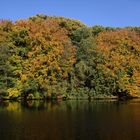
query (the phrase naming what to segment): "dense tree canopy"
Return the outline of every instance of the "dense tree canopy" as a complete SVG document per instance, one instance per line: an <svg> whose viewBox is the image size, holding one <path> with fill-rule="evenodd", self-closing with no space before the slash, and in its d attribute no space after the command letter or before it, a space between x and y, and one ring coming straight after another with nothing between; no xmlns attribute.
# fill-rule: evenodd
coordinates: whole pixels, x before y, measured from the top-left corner
<svg viewBox="0 0 140 140"><path fill-rule="evenodd" d="M16 99L21 98L28 99L33 98L40 99L61 97L70 98L74 97L78 98L82 97L86 98L93 97L100 97L117 95L140 96L140 29L139 27L115 28L98 26L88 27L79 21L68 19L61 17L51 17L43 15L37 15L25 20L19 20L13 23L13 22L6 20L1 20L0 23L0 98Z"/></svg>

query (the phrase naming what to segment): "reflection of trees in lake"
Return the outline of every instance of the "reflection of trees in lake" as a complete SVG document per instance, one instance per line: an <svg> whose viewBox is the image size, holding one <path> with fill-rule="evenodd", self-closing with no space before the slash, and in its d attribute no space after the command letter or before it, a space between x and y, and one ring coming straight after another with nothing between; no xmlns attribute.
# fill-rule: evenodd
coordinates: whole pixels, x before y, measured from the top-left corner
<svg viewBox="0 0 140 140"><path fill-rule="evenodd" d="M21 111L20 103L19 102L11 101L1 101L0 104L0 110L4 110L2 109L9 111Z"/></svg>
<svg viewBox="0 0 140 140"><path fill-rule="evenodd" d="M122 105L124 104L124 105L129 103L129 101L125 102L121 102L114 100L111 101L107 100L108 101L100 100L89 101L87 100L80 100L74 101L76 100L60 101L55 101L57 100L52 101L34 100L30 100L26 101L18 101L20 102L12 101L1 101L0 104L0 110L15 111L27 110L32 111L42 111L40 110L49 111L68 111L75 112L80 111L84 112L89 110L91 111L95 111L102 110L102 111L113 108L115 107L116 109L120 107L120 106L123 107Z"/></svg>
<svg viewBox="0 0 140 140"><path fill-rule="evenodd" d="M84 110L82 111L89 110L94 109L94 110L99 108L106 107L111 107L111 103L113 106L114 102L116 105L117 101L92 101L90 102L86 100L85 101L81 100L77 101L73 100L67 101L51 101L35 100L29 100L27 101L18 101L20 102L12 101L1 101L0 104L0 110L4 109L10 111L15 111L28 110L32 111L36 110L38 111L40 110L53 111L57 110L62 111L73 111Z"/></svg>
<svg viewBox="0 0 140 140"><path fill-rule="evenodd" d="M34 101L20 102L11 102L7 101L3 102L0 102L0 135L2 140L20 140L18 139L25 140L33 140L37 139L42 140L46 139L59 140L65 139L68 140L81 139L79 140L92 139L124 139L131 140L135 136L140 137L140 135L137 130L140 130L140 118L139 101L133 101L133 100L125 102L111 101L102 101L104 100L96 101L88 101L84 100L78 101L65 101L59 102L55 101L49 102L42 101L38 101L32 100Z"/></svg>

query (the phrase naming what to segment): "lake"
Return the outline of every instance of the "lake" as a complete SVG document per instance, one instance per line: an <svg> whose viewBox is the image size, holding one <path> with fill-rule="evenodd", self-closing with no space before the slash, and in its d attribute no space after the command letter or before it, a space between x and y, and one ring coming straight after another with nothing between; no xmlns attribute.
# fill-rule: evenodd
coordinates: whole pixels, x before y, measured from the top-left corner
<svg viewBox="0 0 140 140"><path fill-rule="evenodd" d="M49 102L39 101L17 102L10 102L8 101L4 102L0 102L0 139L3 140L140 140L140 100L120 101L106 101L102 100L90 101L85 101L81 100L79 101L57 101Z"/></svg>

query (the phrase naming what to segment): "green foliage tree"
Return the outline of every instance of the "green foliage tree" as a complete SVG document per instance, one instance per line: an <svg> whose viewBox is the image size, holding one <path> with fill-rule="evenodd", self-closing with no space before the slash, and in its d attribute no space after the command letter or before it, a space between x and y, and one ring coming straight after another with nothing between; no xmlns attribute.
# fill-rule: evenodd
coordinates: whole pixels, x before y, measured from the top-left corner
<svg viewBox="0 0 140 140"><path fill-rule="evenodd" d="M104 59L102 53L98 50L98 46L96 44L94 37L92 36L92 32L91 30L87 28L88 29L83 29L77 30L73 36L74 41L77 41L76 44L78 44L77 55L77 61L75 65L75 72L73 78L74 85L74 89L78 92L80 97L81 93L87 94L88 97L97 96L103 96L110 95L114 92L114 88L115 84L113 77L108 73L107 74L109 75L105 75L103 70L102 69L102 68L104 64Z"/></svg>

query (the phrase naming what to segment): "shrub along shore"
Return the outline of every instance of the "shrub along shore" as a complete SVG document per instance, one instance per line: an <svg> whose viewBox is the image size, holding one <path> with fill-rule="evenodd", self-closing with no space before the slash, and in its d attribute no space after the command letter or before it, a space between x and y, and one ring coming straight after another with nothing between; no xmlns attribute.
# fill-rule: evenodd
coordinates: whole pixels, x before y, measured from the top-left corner
<svg viewBox="0 0 140 140"><path fill-rule="evenodd" d="M43 100L52 99L110 99L139 98L140 96L140 27L133 27L117 28L98 26L88 27L79 21L65 18L63 17L53 17L42 15L38 15L25 19L14 22L7 20L0 20L0 100L22 100L20 99L28 100L39 99Z"/></svg>

